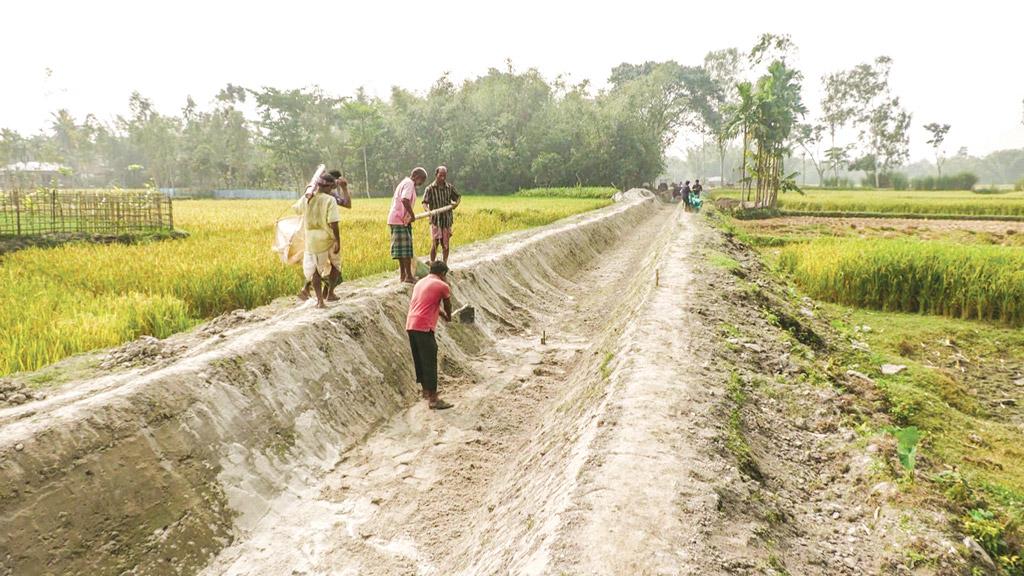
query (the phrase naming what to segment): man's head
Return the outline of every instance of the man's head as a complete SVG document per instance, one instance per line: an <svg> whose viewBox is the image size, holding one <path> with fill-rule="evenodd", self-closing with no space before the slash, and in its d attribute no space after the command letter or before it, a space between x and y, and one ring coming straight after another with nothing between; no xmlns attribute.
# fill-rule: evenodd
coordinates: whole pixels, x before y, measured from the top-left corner
<svg viewBox="0 0 1024 576"><path fill-rule="evenodd" d="M439 277L444 280L449 270L447 266L444 261L440 260L436 260L430 264L429 270L431 274L435 275Z"/></svg>
<svg viewBox="0 0 1024 576"><path fill-rule="evenodd" d="M323 192L330 192L334 188L335 184L335 178L331 173L322 174L318 179L317 182L318 191Z"/></svg>
<svg viewBox="0 0 1024 576"><path fill-rule="evenodd" d="M447 173L447 169L444 165L437 167L435 174L435 181L440 184L444 184L446 181Z"/></svg>
<svg viewBox="0 0 1024 576"><path fill-rule="evenodd" d="M696 179L695 181L696 182L694 183L699 185L700 184L700 180L698 179Z"/></svg>
<svg viewBox="0 0 1024 576"><path fill-rule="evenodd" d="M425 169L421 167L416 167L411 174L411 178L417 186L422 185L425 181L427 177L427 173Z"/></svg>
<svg viewBox="0 0 1024 576"><path fill-rule="evenodd" d="M688 181L687 179L684 184L685 185L689 185L690 183L689 179Z"/></svg>

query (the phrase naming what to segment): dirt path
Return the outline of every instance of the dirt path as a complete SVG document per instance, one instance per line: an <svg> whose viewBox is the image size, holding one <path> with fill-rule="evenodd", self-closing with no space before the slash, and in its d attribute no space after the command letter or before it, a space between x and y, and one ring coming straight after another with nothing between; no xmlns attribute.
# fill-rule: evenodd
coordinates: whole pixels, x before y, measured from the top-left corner
<svg viewBox="0 0 1024 576"><path fill-rule="evenodd" d="M419 404L390 420L323 477L310 480L277 500L256 527L219 555L205 574L459 574L636 573L683 574L707 561L699 533L716 507L710 481L726 469L702 457L700 430L685 425L686 416L701 407L691 352L686 345L690 314L682 304L692 271L685 255L693 252L695 218L667 207L606 252L605 257L553 300L541 299L525 313L534 318L527 329L503 335L497 348L482 352L454 378L450 370L441 385L457 408L436 414ZM660 287L654 288L653 267L660 269Z"/></svg>

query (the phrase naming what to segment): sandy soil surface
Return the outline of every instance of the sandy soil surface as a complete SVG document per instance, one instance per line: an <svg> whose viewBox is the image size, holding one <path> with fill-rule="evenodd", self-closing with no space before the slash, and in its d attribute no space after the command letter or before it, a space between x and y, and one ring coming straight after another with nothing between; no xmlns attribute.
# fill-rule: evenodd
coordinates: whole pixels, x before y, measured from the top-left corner
<svg viewBox="0 0 1024 576"><path fill-rule="evenodd" d="M745 299L751 274L758 273L754 257L724 240L698 216L667 207L606 250L606 255L572 282L559 285L555 304L523 302L525 324L504 334L441 384L455 409L433 414L421 403L399 414L346 454L335 468L276 499L267 515L209 564L204 575L478 575L889 574L896 568L900 538L893 486L870 484L871 449L853 448L854 432L843 427L843 405L851 398L798 380L804 368L793 359L795 340L771 318L788 317L790 330L823 352L826 343L776 295ZM737 274L706 264L711 250L747 257ZM727 324L751 339L728 342L722 327Z"/></svg>

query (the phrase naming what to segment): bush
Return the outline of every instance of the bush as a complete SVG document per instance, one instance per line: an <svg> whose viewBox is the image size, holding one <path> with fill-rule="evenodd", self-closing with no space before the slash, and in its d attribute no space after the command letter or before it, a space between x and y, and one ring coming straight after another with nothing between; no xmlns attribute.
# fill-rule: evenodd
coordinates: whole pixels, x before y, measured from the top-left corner
<svg viewBox="0 0 1024 576"><path fill-rule="evenodd" d="M928 176L910 179L910 188L914 190L924 190L928 191L945 190L971 190L977 184L979 179L975 174L966 172L939 177Z"/></svg>
<svg viewBox="0 0 1024 576"><path fill-rule="evenodd" d="M1024 178L1023 178L1015 183L1015 190L1018 191L1024 191Z"/></svg>
<svg viewBox="0 0 1024 576"><path fill-rule="evenodd" d="M854 185L852 179L845 177L826 177L822 183L822 187L828 188L847 189L852 188Z"/></svg>
<svg viewBox="0 0 1024 576"><path fill-rule="evenodd" d="M893 189L898 190L909 190L909 179L905 174L901 173L893 173L890 177L890 182Z"/></svg>

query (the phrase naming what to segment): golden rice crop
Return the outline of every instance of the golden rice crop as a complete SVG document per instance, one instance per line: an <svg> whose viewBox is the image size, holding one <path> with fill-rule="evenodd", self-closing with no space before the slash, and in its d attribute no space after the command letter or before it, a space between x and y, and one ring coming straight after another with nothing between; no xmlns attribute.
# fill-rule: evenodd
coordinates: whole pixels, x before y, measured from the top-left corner
<svg viewBox="0 0 1024 576"><path fill-rule="evenodd" d="M562 198L589 198L610 199L618 190L612 187L561 187L557 188L536 188L521 190L515 194L518 196L539 198L537 197Z"/></svg>
<svg viewBox="0 0 1024 576"><path fill-rule="evenodd" d="M843 240L820 240L787 246L781 249L779 263L812 296L844 304L885 310L934 314L966 319L978 319L1004 322L1017 326L1024 325L1024 248L899 239L847 239Z"/></svg>
<svg viewBox="0 0 1024 576"><path fill-rule="evenodd" d="M190 233L189 238L125 245L70 244L55 248L32 248L6 255L0 262L0 375L40 367L76 353L116 345L146 334L164 338L226 311L263 305L276 297L297 292L302 282L300 267L282 265L270 250L276 218L287 213L290 202L265 200L194 200L175 203L175 226ZM546 224L561 218L608 204L606 200L469 196L457 212L452 242L455 247L510 231ZM386 217L390 199L355 199L353 210L342 210L341 230L344 278L352 279L398 269L390 258ZM426 223L414 225L416 254L423 255L430 249Z"/></svg>

